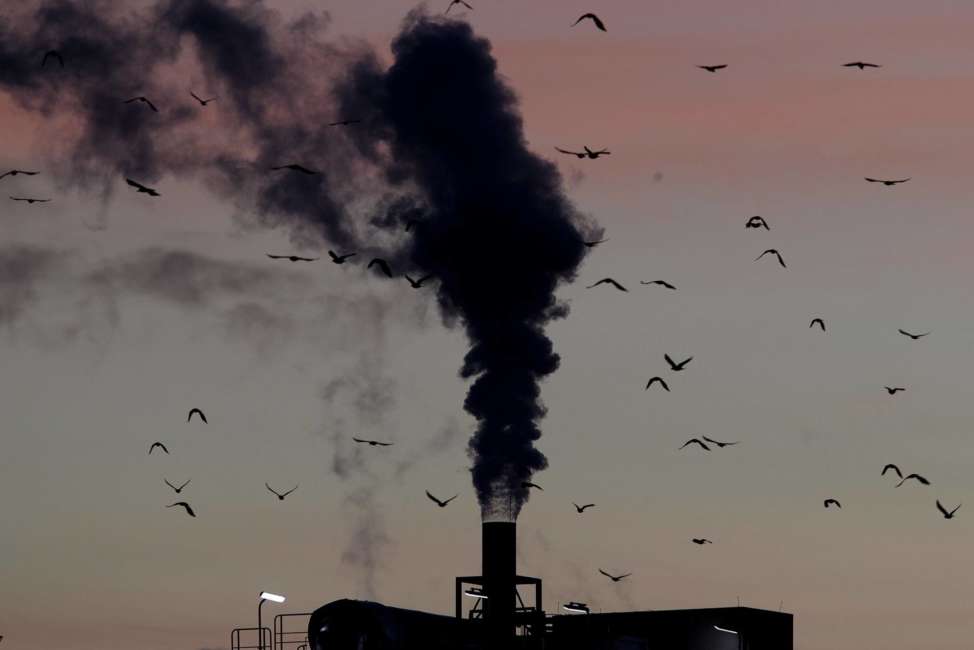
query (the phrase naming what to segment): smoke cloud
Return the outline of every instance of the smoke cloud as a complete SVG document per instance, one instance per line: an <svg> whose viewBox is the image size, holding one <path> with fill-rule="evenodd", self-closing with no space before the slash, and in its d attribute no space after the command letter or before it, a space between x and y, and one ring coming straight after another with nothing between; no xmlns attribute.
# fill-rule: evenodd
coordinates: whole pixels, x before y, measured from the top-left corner
<svg viewBox="0 0 974 650"><path fill-rule="evenodd" d="M464 407L478 422L469 445L474 483L484 517L516 518L529 493L520 485L547 464L536 445L545 408L540 398L540 383L560 366L545 329L547 323L568 313L554 295L559 284L573 280L586 251L582 241L597 234L597 228L571 206L556 167L528 150L515 94L500 75L489 44L464 23L415 11L408 15L392 45L392 63L387 67L365 44L330 44L323 38L329 17L319 12L287 23L258 0L162 0L144 14L118 11L108 0L45 0L5 12L6 27L0 27L0 87L23 106L64 124L60 146L52 150L54 172L71 185L99 188L106 197L123 176L154 182L173 176L199 181L233 202L259 226L286 229L297 245L358 250L360 262L377 253L390 260L396 273L434 274L438 282L437 300L446 324L462 326L471 342L459 374L472 382ZM187 74L199 76L218 103L203 108L193 105L181 83ZM268 167L296 162L320 172L314 175L269 171ZM39 66L46 50L60 50L66 67ZM124 99L144 94L160 107L158 113ZM327 127L341 118L363 121L348 127ZM417 225L405 234L403 224Z"/></svg>

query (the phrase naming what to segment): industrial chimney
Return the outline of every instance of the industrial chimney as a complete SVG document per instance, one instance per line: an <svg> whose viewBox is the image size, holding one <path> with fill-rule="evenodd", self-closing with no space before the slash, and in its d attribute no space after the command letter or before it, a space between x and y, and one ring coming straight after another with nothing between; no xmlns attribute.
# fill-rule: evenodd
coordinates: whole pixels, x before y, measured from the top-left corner
<svg viewBox="0 0 974 650"><path fill-rule="evenodd" d="M515 521L497 520L482 522L482 572L484 599L484 617L489 650L507 650L512 647L515 630L516 582L516 525Z"/></svg>

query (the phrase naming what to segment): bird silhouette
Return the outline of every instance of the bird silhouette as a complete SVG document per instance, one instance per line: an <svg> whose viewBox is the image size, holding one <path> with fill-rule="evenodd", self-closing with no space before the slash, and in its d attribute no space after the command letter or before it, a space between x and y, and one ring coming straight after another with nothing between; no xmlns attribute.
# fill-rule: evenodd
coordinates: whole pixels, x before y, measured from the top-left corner
<svg viewBox="0 0 974 650"><path fill-rule="evenodd" d="M541 491L544 491L542 487L532 482L528 481L524 481L521 483L521 487L527 489L534 488Z"/></svg>
<svg viewBox="0 0 974 650"><path fill-rule="evenodd" d="M359 119L345 119L347 120L342 120L330 123L326 126L345 126L360 123L363 121Z"/></svg>
<svg viewBox="0 0 974 650"><path fill-rule="evenodd" d="M336 264L343 264L350 258L357 255L355 252L342 255L338 255L331 250L328 250L328 254L332 260Z"/></svg>
<svg viewBox="0 0 974 650"><path fill-rule="evenodd" d="M882 65L858 61L843 64L842 67L856 67L862 70L868 67L871 68L878 68Z"/></svg>
<svg viewBox="0 0 974 650"><path fill-rule="evenodd" d="M582 505L581 506L573 502L573 506L574 506L578 514L582 513L587 509L595 506L596 504L593 503Z"/></svg>
<svg viewBox="0 0 974 650"><path fill-rule="evenodd" d="M123 103L127 104L138 101L143 103L147 105L153 112L158 112L158 110L154 104L148 99L144 96L139 96L124 101Z"/></svg>
<svg viewBox="0 0 974 650"><path fill-rule="evenodd" d="M889 180L877 179L869 177L865 177L865 180L872 183L881 183L885 186L893 186L899 184L904 183L912 179L908 178L896 180Z"/></svg>
<svg viewBox="0 0 974 650"><path fill-rule="evenodd" d="M592 159L596 159L603 155L612 155L609 150L605 149L594 151L586 146L583 146L584 151L580 152L562 149L558 147L554 147L558 151L565 154L573 155L580 159L587 158Z"/></svg>
<svg viewBox="0 0 974 650"><path fill-rule="evenodd" d="M945 519L952 519L957 511L961 506L963 504L960 504L951 511L947 511L945 507L941 503L938 499L936 502L937 509L944 515Z"/></svg>
<svg viewBox="0 0 974 650"><path fill-rule="evenodd" d="M813 318L808 327L811 328L816 324L818 324L820 328L823 332L827 330L826 329L824 322L821 318Z"/></svg>
<svg viewBox="0 0 974 650"><path fill-rule="evenodd" d="M407 273L404 276L410 284L412 288L417 289L421 288L425 282L434 277L432 274L424 276L418 279L412 279Z"/></svg>
<svg viewBox="0 0 974 650"><path fill-rule="evenodd" d="M760 216L753 216L748 219L745 225L746 229L758 228L762 227L767 230L770 230L769 226L764 218Z"/></svg>
<svg viewBox="0 0 974 650"><path fill-rule="evenodd" d="M145 193L151 196L156 197L160 196L159 192L152 188L146 186L133 180L126 178L126 183L133 187L137 189L137 193Z"/></svg>
<svg viewBox="0 0 974 650"><path fill-rule="evenodd" d="M29 204L50 202L52 199L42 199L32 198L18 197L10 196L9 198L14 201L25 202Z"/></svg>
<svg viewBox="0 0 974 650"><path fill-rule="evenodd" d="M907 389L900 387L894 387L884 386L885 390L887 391L889 395L894 395L898 392L904 391Z"/></svg>
<svg viewBox="0 0 974 650"><path fill-rule="evenodd" d="M452 0L444 13L448 13L453 6L458 4L462 5L468 9L473 10L472 6L463 0Z"/></svg>
<svg viewBox="0 0 974 650"><path fill-rule="evenodd" d="M603 575L609 578L613 582L617 582L632 575L632 573L627 573L622 575L616 576L610 574L600 568L599 567L599 572Z"/></svg>
<svg viewBox="0 0 974 650"><path fill-rule="evenodd" d="M679 363L675 362L668 354L664 354L664 358L670 367L671 370L675 372L682 371L685 367L693 358L692 356Z"/></svg>
<svg viewBox="0 0 974 650"><path fill-rule="evenodd" d="M390 278L394 277L392 271L388 262L383 259L379 258L374 258L368 264L367 268L372 268L373 266L377 266L383 274Z"/></svg>
<svg viewBox="0 0 974 650"><path fill-rule="evenodd" d="M834 505L841 509L842 507L839 501L833 498L829 498L824 500L823 504L826 509L833 505Z"/></svg>
<svg viewBox="0 0 974 650"><path fill-rule="evenodd" d="M720 70L728 67L728 64L720 64L718 65L698 65L697 67L705 70L709 72L714 73Z"/></svg>
<svg viewBox="0 0 974 650"><path fill-rule="evenodd" d="M181 485L177 487L171 483L166 479L163 481L178 494L190 483L191 479L186 481Z"/></svg>
<svg viewBox="0 0 974 650"><path fill-rule="evenodd" d="M603 22L596 14L592 13L585 13L578 18L572 25L573 26L577 25L582 21L587 19L592 21L597 28L605 33L607 30Z"/></svg>
<svg viewBox="0 0 974 650"><path fill-rule="evenodd" d="M292 262L311 262L316 261L320 258L313 258L303 257L295 255L284 255L266 254L268 258L275 259L284 259L288 260Z"/></svg>
<svg viewBox="0 0 974 650"><path fill-rule="evenodd" d="M897 465L890 463L885 465L882 471L881 476L885 476L886 472L890 470L894 471L902 480L903 474Z"/></svg>
<svg viewBox="0 0 974 650"><path fill-rule="evenodd" d="M666 281L662 280L655 280L653 281L640 281L640 284L645 285L659 285L671 290L676 290L677 288L673 285Z"/></svg>
<svg viewBox="0 0 974 650"><path fill-rule="evenodd" d="M701 545L708 544L712 544L714 543L710 540L705 538L692 538L691 540L694 544Z"/></svg>
<svg viewBox="0 0 974 650"><path fill-rule="evenodd" d="M697 438L692 438L683 444L679 449L681 450L691 444L696 444L700 446L703 450L710 451L710 449L704 442Z"/></svg>
<svg viewBox="0 0 974 650"><path fill-rule="evenodd" d="M606 239L593 240L589 241L582 241L583 245L588 248L593 248L598 245L607 241L608 241L607 237Z"/></svg>
<svg viewBox="0 0 974 650"><path fill-rule="evenodd" d="M899 487L912 478L923 485L930 485L930 482L924 477L920 475L915 473L911 473L903 478L901 480L895 487Z"/></svg>
<svg viewBox="0 0 974 650"><path fill-rule="evenodd" d="M276 496L277 496L280 501L283 501L285 498L287 496L296 490L299 486L299 484L290 490L286 492L282 493L278 493L265 482L265 487Z"/></svg>
<svg viewBox="0 0 974 650"><path fill-rule="evenodd" d="M205 99L203 99L198 96L192 91L190 91L190 94L200 105L205 107L207 104L217 99L216 97Z"/></svg>
<svg viewBox="0 0 974 650"><path fill-rule="evenodd" d="M153 442L150 446L148 453L150 455L156 447L160 447L164 453L169 454L169 450L163 443L159 442Z"/></svg>
<svg viewBox="0 0 974 650"><path fill-rule="evenodd" d="M662 388L668 392L670 392L670 389L666 381L662 378L658 376L655 376L649 379L644 390L648 390L654 383L659 383L662 387Z"/></svg>
<svg viewBox="0 0 974 650"><path fill-rule="evenodd" d="M391 446L395 443L375 441L377 440L360 439L353 437L352 439L357 443L367 444L371 446Z"/></svg>
<svg viewBox="0 0 974 650"><path fill-rule="evenodd" d="M722 448L739 444L740 441L730 442L723 442L712 439L706 436L702 436L703 440L710 443L715 445L719 448Z"/></svg>
<svg viewBox="0 0 974 650"><path fill-rule="evenodd" d="M198 415L201 420L205 423L207 423L207 419L204 413L198 408L192 408L188 413L187 422L191 421L191 419L194 413Z"/></svg>
<svg viewBox="0 0 974 650"><path fill-rule="evenodd" d="M613 286L617 289L624 292L629 292L626 288L611 278L605 278L585 288L590 289L603 284L609 284Z"/></svg>
<svg viewBox="0 0 974 650"><path fill-rule="evenodd" d="M905 336L909 337L913 340L917 340L923 337L928 336L931 332L929 331L925 333L919 334L914 334L899 328L898 332Z"/></svg>
<svg viewBox="0 0 974 650"><path fill-rule="evenodd" d="M44 54L41 67L45 67L49 59L53 58L53 59L57 60L61 68L64 68L65 64L62 55L56 50L49 50Z"/></svg>
<svg viewBox="0 0 974 650"><path fill-rule="evenodd" d="M753 261L758 261L763 257L768 254L772 254L776 256L780 265L785 268L787 268L785 263L782 257L779 252L775 249L767 249L757 258Z"/></svg>
<svg viewBox="0 0 974 650"><path fill-rule="evenodd" d="M313 170L309 169L298 164L286 164L288 165L274 166L269 169L273 171L286 170L294 171L308 175L318 175L320 172Z"/></svg>
<svg viewBox="0 0 974 650"><path fill-rule="evenodd" d="M455 495L445 500L441 500L434 496L427 489L426 493L427 497L433 501L441 508L446 507L452 500L456 499L458 495Z"/></svg>
<svg viewBox="0 0 974 650"><path fill-rule="evenodd" d="M178 506L183 507L188 515L192 517L196 517L195 513L191 507L187 502L182 501L180 502L176 502L165 507L170 508Z"/></svg>
<svg viewBox="0 0 974 650"><path fill-rule="evenodd" d="M28 171L15 169L4 173L0 175L0 179L9 176L13 176L22 175L31 176L39 174L41 172L33 171Z"/></svg>

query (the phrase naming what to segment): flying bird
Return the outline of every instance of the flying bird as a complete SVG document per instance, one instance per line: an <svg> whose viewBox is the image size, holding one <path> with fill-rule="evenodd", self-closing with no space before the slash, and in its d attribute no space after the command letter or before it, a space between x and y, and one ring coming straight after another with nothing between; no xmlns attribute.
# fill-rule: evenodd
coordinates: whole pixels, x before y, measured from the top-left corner
<svg viewBox="0 0 974 650"><path fill-rule="evenodd" d="M157 190L143 185L133 180L126 178L127 184L137 189L137 193L145 193L151 196L156 197L160 196Z"/></svg>
<svg viewBox="0 0 974 650"><path fill-rule="evenodd" d="M350 258L358 254L354 252L342 255L338 255L331 250L328 250L328 254L332 260L336 264L343 264Z"/></svg>
<svg viewBox="0 0 974 650"><path fill-rule="evenodd" d="M1 179L7 176L11 176L24 175L31 176L39 174L41 172L33 171L29 171L13 169L0 175L0 179Z"/></svg>
<svg viewBox="0 0 974 650"><path fill-rule="evenodd" d="M728 67L728 64L720 64L718 65L698 65L697 67L705 70L709 72L714 73L720 70Z"/></svg>
<svg viewBox="0 0 974 650"><path fill-rule="evenodd" d="M945 519L952 519L957 511L961 507L962 503L952 510L948 512L938 499L936 505L939 511L944 515Z"/></svg>
<svg viewBox="0 0 974 650"><path fill-rule="evenodd" d="M617 289L624 292L629 292L626 288L611 278L605 278L585 288L590 289L603 284L609 284L613 286Z"/></svg>
<svg viewBox="0 0 974 650"><path fill-rule="evenodd" d="M886 186L892 186L898 184L904 183L912 179L908 178L896 180L887 180L865 177L865 180L872 183L881 183Z"/></svg>
<svg viewBox="0 0 974 650"><path fill-rule="evenodd" d="M27 202L28 204L50 202L52 199L42 199L32 198L18 197L10 196L9 198L14 201Z"/></svg>
<svg viewBox="0 0 974 650"><path fill-rule="evenodd" d="M190 483L191 479L186 481L181 485L177 487L171 483L166 479L163 481L178 494Z"/></svg>
<svg viewBox="0 0 974 650"><path fill-rule="evenodd" d="M207 104L218 99L215 97L207 99L203 99L198 96L192 91L190 91L190 95L197 101L198 101L200 105L205 107Z"/></svg>
<svg viewBox="0 0 974 650"><path fill-rule="evenodd" d="M152 102L144 96L138 96L124 101L123 103L127 104L138 101L143 103L147 105L153 112L158 112L158 110Z"/></svg>
<svg viewBox="0 0 974 650"><path fill-rule="evenodd" d="M671 290L676 290L677 288L673 285L663 280L656 280L652 281L640 281L640 284L645 285L659 285Z"/></svg>
<svg viewBox="0 0 974 650"><path fill-rule="evenodd" d="M412 288L417 289L421 288L425 282L432 278L433 276L432 274L424 276L418 279L413 279L406 273L404 276L410 284Z"/></svg>
<svg viewBox="0 0 974 650"><path fill-rule="evenodd" d="M290 494L298 488L299 484L290 490L282 494L277 492L272 488L265 481L265 487L282 501Z"/></svg>
<svg viewBox="0 0 974 650"><path fill-rule="evenodd" d="M609 240L606 238L604 239L595 240L589 241L583 241L582 244L588 248L593 248L598 245Z"/></svg>
<svg viewBox="0 0 974 650"><path fill-rule="evenodd" d="M204 413L198 408L193 408L188 412L187 422L191 421L193 414L197 414L201 420L205 423L207 423L207 419Z"/></svg>
<svg viewBox="0 0 974 650"><path fill-rule="evenodd" d="M441 500L434 496L427 489L426 494L428 498L435 502L440 508L446 507L451 501L455 499L459 495L455 495L445 500Z"/></svg>
<svg viewBox="0 0 974 650"><path fill-rule="evenodd" d="M887 391L889 395L895 395L895 393L904 391L907 389L900 387L894 387L884 386L885 390Z"/></svg>
<svg viewBox="0 0 974 650"><path fill-rule="evenodd" d="M704 442L697 438L692 438L683 444L679 449L681 450L687 446L692 444L696 444L706 451L710 451L710 449Z"/></svg>
<svg viewBox="0 0 974 650"><path fill-rule="evenodd" d="M64 68L64 60L61 54L56 50L48 50L44 55L42 61L42 67L46 66L47 61L52 58L57 60L59 63L61 68Z"/></svg>
<svg viewBox="0 0 974 650"><path fill-rule="evenodd" d="M691 541L696 544L699 545L709 544L713 544L714 543L710 540L705 538L692 538Z"/></svg>
<svg viewBox="0 0 974 650"><path fill-rule="evenodd" d="M816 324L818 324L820 328L823 332L827 330L826 329L823 319L819 318L815 318L809 323L809 328L812 328Z"/></svg>
<svg viewBox="0 0 974 650"><path fill-rule="evenodd" d="M719 449L728 446L732 446L740 443L739 441L731 442L723 442L712 439L706 436L702 436L703 440L710 443L716 445Z"/></svg>
<svg viewBox="0 0 974 650"><path fill-rule="evenodd" d="M757 258L753 261L758 261L763 257L768 254L772 254L776 256L780 265L785 268L787 268L785 263L782 257L779 252L775 249L767 249Z"/></svg>
<svg viewBox="0 0 974 650"><path fill-rule="evenodd" d="M578 24L582 21L587 19L591 20L598 29L604 32L608 31L600 18L596 14L592 13L585 13L578 18L572 26L574 26Z"/></svg>
<svg viewBox="0 0 974 650"><path fill-rule="evenodd" d="M274 259L286 259L292 262L311 262L316 261L320 258L311 258L303 257L295 255L282 255L266 254L269 258Z"/></svg>
<svg viewBox="0 0 974 650"><path fill-rule="evenodd" d="M288 165L276 166L269 168L273 171L284 170L288 170L302 173L308 175L318 175L320 172L313 170L309 169L298 164L286 164Z"/></svg>
<svg viewBox="0 0 974 650"><path fill-rule="evenodd" d="M371 446L391 446L395 443L386 442L382 442L373 440L364 439L360 439L353 437L352 439L357 443L367 444Z"/></svg>
<svg viewBox="0 0 974 650"><path fill-rule="evenodd" d="M463 0L452 0L444 13L448 13L453 6L458 4L462 5L468 9L473 10L473 7Z"/></svg>
<svg viewBox="0 0 974 650"><path fill-rule="evenodd" d="M881 65L859 61L851 62L842 65L842 67L856 67L862 70L868 67L871 68L877 68L882 67Z"/></svg>
<svg viewBox="0 0 974 650"><path fill-rule="evenodd" d="M833 505L841 509L842 507L838 500L832 498L824 500L823 504L826 509Z"/></svg>
<svg viewBox="0 0 974 650"><path fill-rule="evenodd" d="M676 372L678 371L682 371L685 367L693 358L692 356L679 363L675 362L668 354L664 354L664 358L670 367L672 371Z"/></svg>
<svg viewBox="0 0 974 650"><path fill-rule="evenodd" d="M578 514L582 513L587 509L595 506L596 504L593 503L582 505L581 506L573 502L573 504Z"/></svg>
<svg viewBox="0 0 974 650"><path fill-rule="evenodd" d="M182 502L176 502L165 507L170 508L178 506L183 507L188 515L192 517L196 517L195 513L189 504L186 502L180 501Z"/></svg>
<svg viewBox="0 0 974 650"><path fill-rule="evenodd" d="M169 454L168 448L164 444L160 442L153 442L150 446L148 454L151 454L156 447L160 447L164 453Z"/></svg>
<svg viewBox="0 0 974 650"><path fill-rule="evenodd" d="M534 488L539 490L544 491L542 487L532 482L528 481L524 481L521 483L521 487L527 489Z"/></svg>
<svg viewBox="0 0 974 650"><path fill-rule="evenodd" d="M556 147L554 148L558 151L565 154L573 155L580 159L587 158L592 159L596 159L603 155L611 155L610 150L604 149L594 151L586 146L583 146L584 151L580 152L566 150Z"/></svg>
<svg viewBox="0 0 974 650"><path fill-rule="evenodd" d="M888 470L893 470L902 480L903 474L896 464L888 463L890 464L885 465L880 476L884 476Z"/></svg>
<svg viewBox="0 0 974 650"><path fill-rule="evenodd" d="M383 259L379 258L374 258L368 264L367 268L372 268L373 266L377 266L383 274L392 279L393 274L388 262Z"/></svg>
<svg viewBox="0 0 974 650"><path fill-rule="evenodd" d="M347 120L342 120L330 123L326 126L345 126L354 124L361 123L362 120L358 119L345 119Z"/></svg>
<svg viewBox="0 0 974 650"><path fill-rule="evenodd" d="M930 482L924 477L920 475L915 473L911 473L902 479L895 487L899 487L909 480L914 479L918 482L924 485L930 485Z"/></svg>
<svg viewBox="0 0 974 650"><path fill-rule="evenodd" d="M614 582L618 582L623 579L632 575L632 573L627 573L622 575L616 576L610 574L606 572L600 568L599 571L601 574L607 577Z"/></svg>
<svg viewBox="0 0 974 650"><path fill-rule="evenodd" d="M919 334L914 334L899 328L898 332L905 336L909 337L913 340L917 340L923 337L928 336L931 332L929 331L925 333Z"/></svg>
<svg viewBox="0 0 974 650"><path fill-rule="evenodd" d="M767 230L770 230L769 226L764 218L760 216L751 216L745 225L746 229L758 228L762 227Z"/></svg>
<svg viewBox="0 0 974 650"><path fill-rule="evenodd" d="M668 392L671 390L665 380L658 376L654 376L648 381L644 390L648 390L654 383L659 383L662 387L662 388Z"/></svg>

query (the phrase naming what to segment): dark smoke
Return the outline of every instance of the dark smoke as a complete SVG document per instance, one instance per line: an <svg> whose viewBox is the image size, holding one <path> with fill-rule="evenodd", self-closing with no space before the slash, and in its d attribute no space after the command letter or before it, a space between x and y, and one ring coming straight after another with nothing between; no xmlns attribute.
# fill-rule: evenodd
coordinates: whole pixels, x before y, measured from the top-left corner
<svg viewBox="0 0 974 650"><path fill-rule="evenodd" d="M476 36L467 24L413 11L392 45L393 64L386 68L365 45L330 45L322 39L328 16L309 14L287 24L258 0L162 0L147 14L114 18L112 2L48 0L11 13L0 35L0 86L24 106L48 115L71 115L76 135L56 162L63 177L82 187L97 179L106 189L123 174L154 182L175 174L202 181L246 210L264 227L286 227L297 244L351 249L387 256L397 272L433 273L439 281L438 300L445 322L462 324L472 344L459 373L473 381L464 407L478 422L470 444L473 479L484 516L515 517L528 496L520 484L547 465L536 446L545 409L540 399L540 382L558 368L559 360L543 330L550 320L566 316L568 308L554 297L559 284L573 279L586 251L582 241L599 233L566 199L556 166L528 151L516 96L499 74L488 40ZM188 66L201 71L208 92L220 97L217 119L188 104L178 71ZM321 172L318 176L267 172L267 166L298 162ZM67 59L65 71L39 68L40 56L54 47ZM160 104L159 115L120 101L142 93ZM331 129L325 124L343 118L362 119L362 125ZM421 224L408 236L402 226L412 219Z"/></svg>

